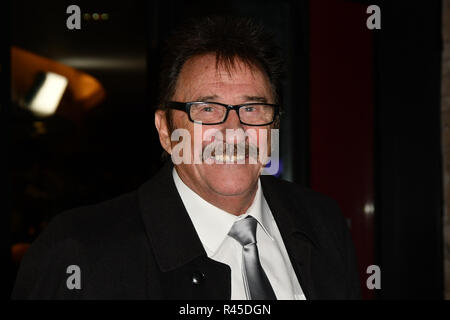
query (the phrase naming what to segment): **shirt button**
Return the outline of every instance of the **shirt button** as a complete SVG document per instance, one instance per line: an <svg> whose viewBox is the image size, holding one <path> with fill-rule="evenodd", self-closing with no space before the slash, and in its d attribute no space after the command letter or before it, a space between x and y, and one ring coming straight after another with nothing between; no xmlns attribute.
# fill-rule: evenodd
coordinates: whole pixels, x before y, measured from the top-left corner
<svg viewBox="0 0 450 320"><path fill-rule="evenodd" d="M195 285L199 285L204 281L205 277L205 275L201 272L200 272L197 271L192 274L192 284Z"/></svg>

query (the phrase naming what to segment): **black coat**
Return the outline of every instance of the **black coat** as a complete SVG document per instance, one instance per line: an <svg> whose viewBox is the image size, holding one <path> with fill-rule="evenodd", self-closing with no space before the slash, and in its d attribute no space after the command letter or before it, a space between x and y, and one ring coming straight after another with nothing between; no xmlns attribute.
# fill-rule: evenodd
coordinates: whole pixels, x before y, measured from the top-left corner
<svg viewBox="0 0 450 320"><path fill-rule="evenodd" d="M231 299L231 272L228 266L208 258L174 184L171 171L172 165L167 164L156 175L137 190L100 204L74 209L56 216L32 245L23 259L12 294L12 299ZM264 194L278 226L294 269L307 299L355 299L360 297L360 286L353 244L344 219L334 201L309 189L269 176L262 176L261 181ZM79 265L81 273L81 289L67 289L66 279L72 275L66 271L69 265Z"/></svg>

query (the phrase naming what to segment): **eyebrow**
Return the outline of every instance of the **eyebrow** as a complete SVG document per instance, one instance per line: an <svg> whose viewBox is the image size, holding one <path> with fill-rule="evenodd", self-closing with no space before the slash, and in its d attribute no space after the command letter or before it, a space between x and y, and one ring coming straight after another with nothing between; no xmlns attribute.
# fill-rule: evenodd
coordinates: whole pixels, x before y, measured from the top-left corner
<svg viewBox="0 0 450 320"><path fill-rule="evenodd" d="M205 101L205 102L214 100L218 98L218 96L216 95L211 95L207 96L202 96L197 98L196 101Z"/></svg>
<svg viewBox="0 0 450 320"><path fill-rule="evenodd" d="M267 103L268 99L262 96L248 96L246 95L242 97L244 101L253 101L258 102ZM202 96L197 98L196 101L205 101L205 102L209 101L213 101L217 99L218 97L218 95L210 95L208 96Z"/></svg>
<svg viewBox="0 0 450 320"><path fill-rule="evenodd" d="M266 98L262 96L245 96L243 97L245 101L254 101L258 102L267 103L267 98Z"/></svg>

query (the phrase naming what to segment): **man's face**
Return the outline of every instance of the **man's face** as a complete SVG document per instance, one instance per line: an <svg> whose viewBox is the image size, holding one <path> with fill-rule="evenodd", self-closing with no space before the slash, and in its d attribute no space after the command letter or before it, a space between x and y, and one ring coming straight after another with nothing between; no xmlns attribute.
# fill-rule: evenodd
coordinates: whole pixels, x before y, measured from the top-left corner
<svg viewBox="0 0 450 320"><path fill-rule="evenodd" d="M184 65L180 73L172 100L180 102L211 101L232 105L256 102L274 103L270 84L267 76L257 68L250 68L239 60L235 61L235 67L228 71L220 64L216 69L216 60L214 54L207 54L189 59ZM245 164L231 163L215 163L216 161L210 159L209 163L194 163L188 164L182 163L176 166L177 172L185 183L205 198L221 196L238 196L247 194L255 191L258 179L263 167L261 162L250 164L247 158ZM270 126L259 127L242 125L236 112L231 110L225 123L217 125L203 125L201 129L203 138L207 129L210 133L219 130L223 137L223 142L238 143L226 134L227 129L240 129L244 131L250 130L256 133L256 145L258 145L261 129L268 131L266 144L270 139ZM189 131L191 138L191 159L194 160L194 123L190 121L186 113L178 110L172 110L173 129L183 128ZM161 138L161 130L166 128L167 124L162 120L158 128L162 145L170 153L176 142L171 141L170 145ZM215 139L210 137L200 143L203 148ZM162 119L163 113L156 114Z"/></svg>

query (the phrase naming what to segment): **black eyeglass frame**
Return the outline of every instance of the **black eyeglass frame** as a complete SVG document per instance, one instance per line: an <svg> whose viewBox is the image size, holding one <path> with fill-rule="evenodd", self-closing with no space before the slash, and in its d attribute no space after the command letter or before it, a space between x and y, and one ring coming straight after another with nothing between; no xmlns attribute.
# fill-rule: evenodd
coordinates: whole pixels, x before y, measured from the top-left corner
<svg viewBox="0 0 450 320"><path fill-rule="evenodd" d="M280 114L279 110L280 106L276 104L262 103L257 102L253 103L249 103L237 105L229 105L221 103L210 101L181 102L169 101L166 106L172 109L180 110L186 112L190 121L196 123L200 123L203 125L216 125L220 124L225 123L228 117L230 110L235 110L238 116L240 123L244 125L251 126L264 126L272 124ZM197 104L204 104L208 103L220 105L226 108L226 113L224 118L221 122L211 123L203 123L196 121L191 118L190 111L192 105ZM242 121L240 117L239 110L240 108L248 106L252 106L253 105L265 105L274 107L274 113L272 121L262 124L249 124Z"/></svg>

